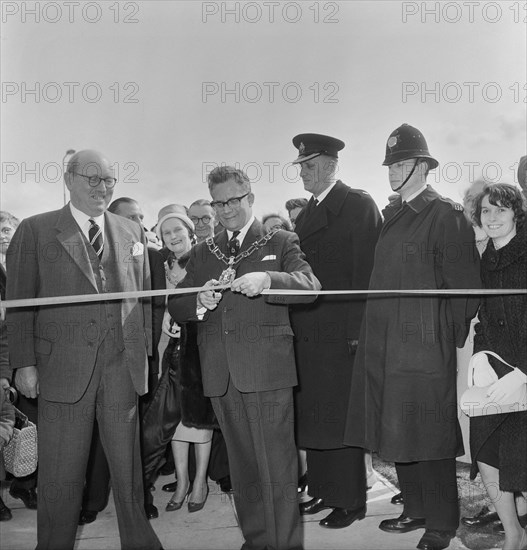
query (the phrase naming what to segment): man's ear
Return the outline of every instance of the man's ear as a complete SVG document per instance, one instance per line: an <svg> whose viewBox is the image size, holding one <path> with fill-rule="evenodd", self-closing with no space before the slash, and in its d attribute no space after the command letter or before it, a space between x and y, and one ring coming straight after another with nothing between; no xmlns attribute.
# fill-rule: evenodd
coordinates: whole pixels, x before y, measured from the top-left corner
<svg viewBox="0 0 527 550"><path fill-rule="evenodd" d="M73 174L69 173L70 172L65 172L64 175L64 181L67 188L71 191L71 190L73 183Z"/></svg>
<svg viewBox="0 0 527 550"><path fill-rule="evenodd" d="M253 193L251 191L250 194L248 196L248 201L251 208L254 202L254 198L255 198Z"/></svg>

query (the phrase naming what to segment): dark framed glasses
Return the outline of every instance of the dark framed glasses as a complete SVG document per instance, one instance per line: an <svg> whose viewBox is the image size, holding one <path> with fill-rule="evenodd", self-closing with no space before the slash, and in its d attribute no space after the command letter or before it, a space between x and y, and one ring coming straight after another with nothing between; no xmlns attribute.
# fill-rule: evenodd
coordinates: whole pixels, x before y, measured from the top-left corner
<svg viewBox="0 0 527 550"><path fill-rule="evenodd" d="M102 182L104 182L106 187L110 189L114 187L117 182L117 178L103 178L97 175L87 176L79 173L73 172L69 172L75 175L82 177L88 180L88 182L91 187L96 187Z"/></svg>
<svg viewBox="0 0 527 550"><path fill-rule="evenodd" d="M234 209L240 206L241 200L246 197L251 193L249 192L239 197L230 198L226 201L215 201L211 202L211 206L216 210L223 209L227 206L230 208Z"/></svg>

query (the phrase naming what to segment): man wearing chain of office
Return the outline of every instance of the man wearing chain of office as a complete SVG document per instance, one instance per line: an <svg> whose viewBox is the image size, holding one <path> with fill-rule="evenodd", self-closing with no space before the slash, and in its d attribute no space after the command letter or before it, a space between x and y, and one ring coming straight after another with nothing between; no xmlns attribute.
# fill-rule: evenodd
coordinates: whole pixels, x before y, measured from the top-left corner
<svg viewBox="0 0 527 550"><path fill-rule="evenodd" d="M320 284L300 249L298 238L294 233L278 229L267 232L252 213L254 197L248 177L244 172L229 166L214 168L207 178L213 206L225 231L193 247L187 267L187 274L180 287L205 287L201 292L170 297L169 312L176 322L199 321L198 340L205 395L210 397L227 445L236 508L244 539L243 550L298 549L303 546L297 499L297 462L294 438L292 389L297 383L293 346L293 332L289 322L288 303L313 301L316 296L261 295L265 289L320 290Z"/></svg>

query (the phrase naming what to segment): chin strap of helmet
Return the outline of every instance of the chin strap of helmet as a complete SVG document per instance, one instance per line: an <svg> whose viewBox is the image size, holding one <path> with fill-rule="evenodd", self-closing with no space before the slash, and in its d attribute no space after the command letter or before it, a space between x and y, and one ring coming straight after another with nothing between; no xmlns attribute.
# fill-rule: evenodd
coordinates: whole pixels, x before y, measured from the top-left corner
<svg viewBox="0 0 527 550"><path fill-rule="evenodd" d="M417 166L419 159L420 158L416 158L415 161L414 165L412 169L409 174L404 181L398 188L392 190L395 192L397 192L403 188L412 176Z"/></svg>

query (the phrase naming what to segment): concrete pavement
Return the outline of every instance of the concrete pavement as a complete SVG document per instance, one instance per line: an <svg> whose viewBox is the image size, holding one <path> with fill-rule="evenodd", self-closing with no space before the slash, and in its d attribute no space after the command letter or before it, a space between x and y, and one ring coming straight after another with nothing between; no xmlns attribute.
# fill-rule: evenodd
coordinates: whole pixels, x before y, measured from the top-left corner
<svg viewBox="0 0 527 550"><path fill-rule="evenodd" d="M154 495L154 501L160 512L159 518L152 520L152 524L166 550L238 550L244 542L237 524L232 497L221 492L215 483L209 481L210 493L203 511L189 514L185 506L177 512L166 512L164 508L171 495L160 490L162 485L173 480L173 476L158 478ZM400 535L392 535L377 529L381 520L398 516L403 507L391 504L390 499L397 491L388 481L379 476L379 481L368 491L368 505L366 518L344 529L332 530L321 528L317 523L330 512L325 510L316 515L303 517L305 550L407 550L415 548L424 531L420 530ZM8 483L2 483L2 497L7 506L12 509L13 520L0 523L0 547L4 550L33 550L36 545L36 511L27 510L21 501L12 499L7 491ZM109 506L102 512L94 523L79 527L75 550L119 550L120 546L114 505L111 497ZM465 548L459 539L454 539L449 548L453 550L460 550Z"/></svg>

